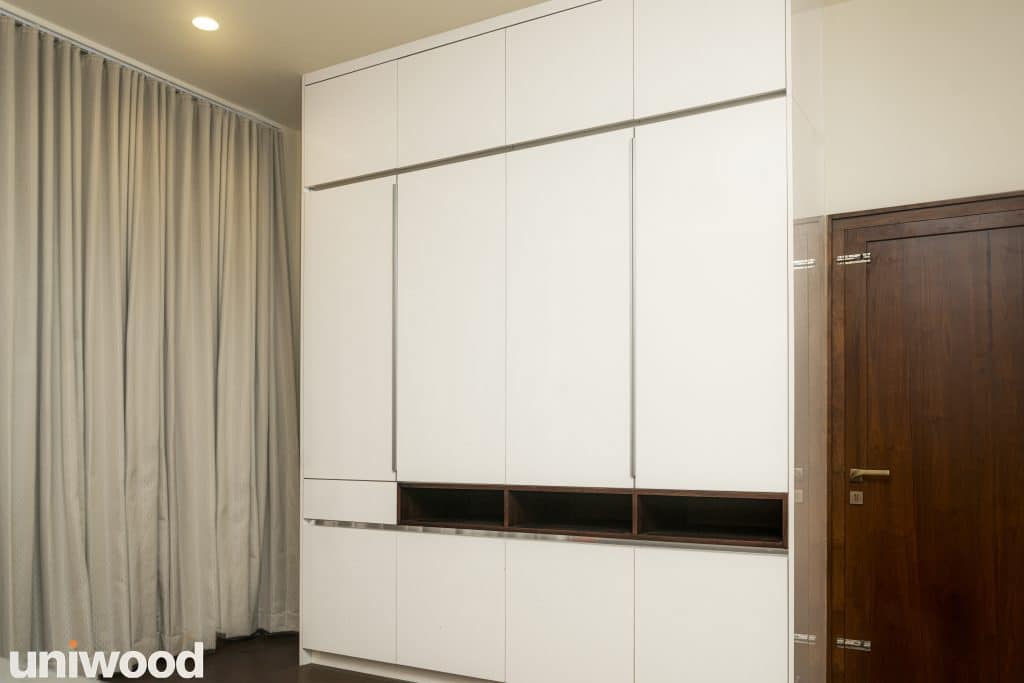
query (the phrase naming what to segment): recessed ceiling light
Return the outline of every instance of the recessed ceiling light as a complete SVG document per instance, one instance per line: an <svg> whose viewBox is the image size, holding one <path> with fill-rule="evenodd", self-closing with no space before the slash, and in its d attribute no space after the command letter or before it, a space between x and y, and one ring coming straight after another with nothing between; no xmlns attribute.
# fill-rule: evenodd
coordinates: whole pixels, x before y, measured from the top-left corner
<svg viewBox="0 0 1024 683"><path fill-rule="evenodd" d="M200 30L207 31L215 31L219 29L219 23L213 18L202 16L198 16L192 19L193 26Z"/></svg>

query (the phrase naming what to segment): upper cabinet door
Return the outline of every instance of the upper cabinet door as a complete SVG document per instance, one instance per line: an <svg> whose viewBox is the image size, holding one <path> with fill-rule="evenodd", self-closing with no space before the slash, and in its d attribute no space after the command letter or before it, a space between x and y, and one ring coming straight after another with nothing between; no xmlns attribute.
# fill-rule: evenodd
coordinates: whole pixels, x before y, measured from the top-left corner
<svg viewBox="0 0 1024 683"><path fill-rule="evenodd" d="M604 486L633 486L630 470L630 216L631 194L630 162L632 129L516 151L508 155L508 429L509 441L508 482L518 484Z"/></svg>
<svg viewBox="0 0 1024 683"><path fill-rule="evenodd" d="M640 118L780 89L786 85L786 3L782 0L636 0L636 116Z"/></svg>
<svg viewBox="0 0 1024 683"><path fill-rule="evenodd" d="M514 143L631 119L633 114L633 0L603 0L595 3L510 27L507 31L508 51L508 143Z"/></svg>
<svg viewBox="0 0 1024 683"><path fill-rule="evenodd" d="M505 145L505 31L496 31L400 59L398 63L398 155L400 167Z"/></svg>
<svg viewBox="0 0 1024 683"><path fill-rule="evenodd" d="M505 468L505 157L496 155L398 176L397 298L397 436L399 480L406 481L504 483Z"/></svg>
<svg viewBox="0 0 1024 683"><path fill-rule="evenodd" d="M637 128L636 211L636 333L637 487L693 490L787 491L788 377L788 300L786 122L785 99L780 98L649 125Z"/></svg>
<svg viewBox="0 0 1024 683"><path fill-rule="evenodd" d="M305 194L302 283L303 309L302 445L304 477L393 481L392 460L392 236L393 176Z"/></svg>
<svg viewBox="0 0 1024 683"><path fill-rule="evenodd" d="M304 87L303 118L303 185L307 187L394 168L397 163L396 118L396 62L389 62Z"/></svg>

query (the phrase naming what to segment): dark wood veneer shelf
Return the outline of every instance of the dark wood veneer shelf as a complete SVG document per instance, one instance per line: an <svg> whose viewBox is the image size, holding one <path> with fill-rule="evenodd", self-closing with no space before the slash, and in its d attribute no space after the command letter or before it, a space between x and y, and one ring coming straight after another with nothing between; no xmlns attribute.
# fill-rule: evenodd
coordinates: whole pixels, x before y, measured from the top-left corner
<svg viewBox="0 0 1024 683"><path fill-rule="evenodd" d="M787 548L787 495L783 493L761 493L487 485L399 483L398 523L406 525L495 530L694 543L780 548Z"/></svg>

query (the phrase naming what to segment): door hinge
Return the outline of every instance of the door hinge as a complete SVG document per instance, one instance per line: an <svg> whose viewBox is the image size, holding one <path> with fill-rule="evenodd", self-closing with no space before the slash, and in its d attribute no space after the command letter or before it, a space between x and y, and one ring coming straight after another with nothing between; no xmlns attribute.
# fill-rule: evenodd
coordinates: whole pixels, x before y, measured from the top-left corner
<svg viewBox="0 0 1024 683"><path fill-rule="evenodd" d="M812 645L816 644L816 635L810 634L794 633L794 644L801 644Z"/></svg>
<svg viewBox="0 0 1024 683"><path fill-rule="evenodd" d="M798 259L793 261L793 266L794 270L811 269L816 266L816 258L808 258L806 259Z"/></svg>
<svg viewBox="0 0 1024 683"><path fill-rule="evenodd" d="M849 639L841 637L836 637L836 648L865 652L870 652L872 648L872 642L869 640L863 640Z"/></svg>
<svg viewBox="0 0 1024 683"><path fill-rule="evenodd" d="M836 256L835 263L839 265L849 265L863 263L871 263L871 252L862 252L864 253L859 253Z"/></svg>

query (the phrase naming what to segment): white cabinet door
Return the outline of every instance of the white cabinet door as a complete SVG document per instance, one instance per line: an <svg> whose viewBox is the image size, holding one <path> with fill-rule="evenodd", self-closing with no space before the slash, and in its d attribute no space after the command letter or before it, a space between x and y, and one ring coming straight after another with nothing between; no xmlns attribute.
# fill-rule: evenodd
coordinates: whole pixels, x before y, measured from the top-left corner
<svg viewBox="0 0 1024 683"><path fill-rule="evenodd" d="M301 630L302 648L391 663L396 663L396 609L397 533L383 530L355 529L303 524Z"/></svg>
<svg viewBox="0 0 1024 683"><path fill-rule="evenodd" d="M786 118L784 99L766 101L637 128L636 211L636 333L637 487L747 491L787 491L788 376L787 261Z"/></svg>
<svg viewBox="0 0 1024 683"><path fill-rule="evenodd" d="M635 683L663 683L667 681L699 681L703 683L734 683L741 681L784 683L788 680L788 653L789 649L787 556L783 555L685 549L636 548L636 642Z"/></svg>
<svg viewBox="0 0 1024 683"><path fill-rule="evenodd" d="M625 683L633 680L634 570L633 549L629 547L536 541L509 540L508 545L508 597L507 680L511 683L560 683L564 681L602 681Z"/></svg>
<svg viewBox="0 0 1024 683"><path fill-rule="evenodd" d="M508 143L514 143L631 119L633 114L633 0L605 0L510 27L507 31L508 55Z"/></svg>
<svg viewBox="0 0 1024 683"><path fill-rule="evenodd" d="M400 167L500 146L505 143L505 31L495 31L401 59L398 63L398 154Z"/></svg>
<svg viewBox="0 0 1024 683"><path fill-rule="evenodd" d="M786 82L786 2L780 0L636 0L636 114L639 118L785 88Z"/></svg>
<svg viewBox="0 0 1024 683"><path fill-rule="evenodd" d="M504 680L505 656L505 545L502 539L415 533L401 533L398 545L398 664L497 681Z"/></svg>
<svg viewBox="0 0 1024 683"><path fill-rule="evenodd" d="M396 62L391 62L305 86L303 94L303 183L305 187L394 168L397 162L396 107Z"/></svg>
<svg viewBox="0 0 1024 683"><path fill-rule="evenodd" d="M303 310L302 447L304 477L316 478L393 480L392 461L392 215L394 178L390 177L305 194L302 284Z"/></svg>
<svg viewBox="0 0 1024 683"><path fill-rule="evenodd" d="M397 302L397 436L399 480L406 481L504 483L505 474L505 156L498 155L401 175L398 182Z"/></svg>
<svg viewBox="0 0 1024 683"><path fill-rule="evenodd" d="M609 486L632 486L629 449L630 411L630 213L631 191L630 162L632 129L516 151L508 155L508 295L508 481L515 484Z"/></svg>

